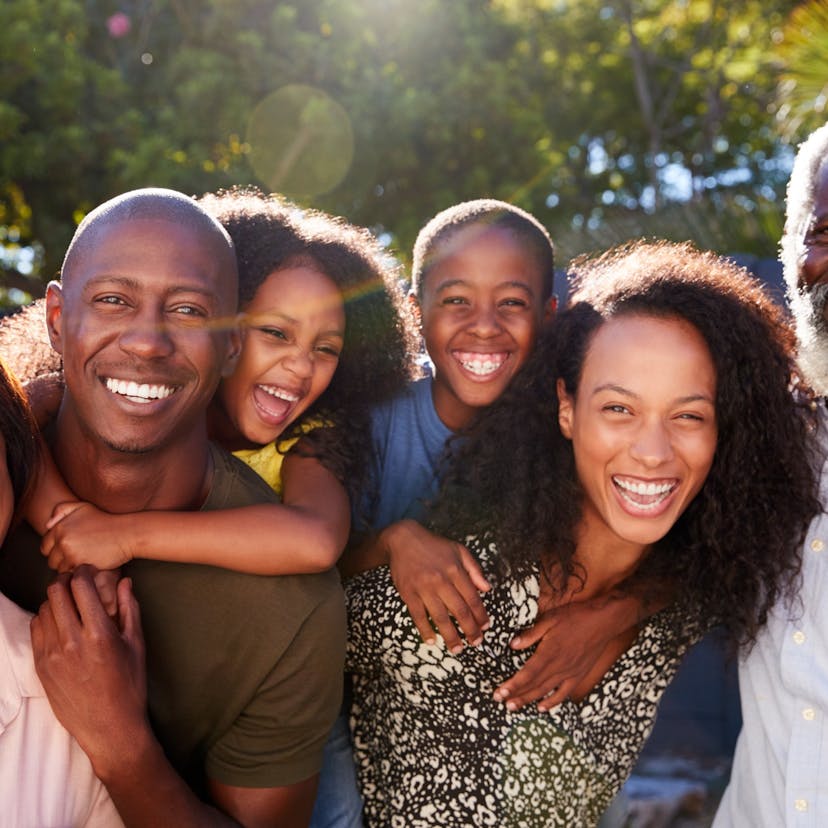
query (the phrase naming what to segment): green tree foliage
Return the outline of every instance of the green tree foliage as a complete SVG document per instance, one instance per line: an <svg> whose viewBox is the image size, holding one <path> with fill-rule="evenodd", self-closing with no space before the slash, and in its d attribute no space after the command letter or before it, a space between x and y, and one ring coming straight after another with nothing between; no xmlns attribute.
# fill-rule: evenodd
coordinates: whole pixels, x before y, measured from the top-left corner
<svg viewBox="0 0 828 828"><path fill-rule="evenodd" d="M779 37L777 52L781 68L778 96L778 120L782 133L792 141L805 136L828 121L828 32L828 2L824 0L813 0L795 7Z"/></svg>
<svg viewBox="0 0 828 828"><path fill-rule="evenodd" d="M433 212L461 199L489 195L510 200L535 212L563 242L560 258L656 228L660 235L713 239L720 248L773 253L784 170L779 165L779 142L768 109L775 83L771 49L792 3L778 0L571 0L81 0L6 0L0 7L0 223L5 230L4 284L37 293L55 272L74 224L93 204L133 186L168 186L195 194L237 183L257 183L389 234L395 247L405 256L419 227ZM19 254L32 246L36 256L29 266L38 282L22 278ZM690 231L701 226L727 228L733 239Z"/></svg>

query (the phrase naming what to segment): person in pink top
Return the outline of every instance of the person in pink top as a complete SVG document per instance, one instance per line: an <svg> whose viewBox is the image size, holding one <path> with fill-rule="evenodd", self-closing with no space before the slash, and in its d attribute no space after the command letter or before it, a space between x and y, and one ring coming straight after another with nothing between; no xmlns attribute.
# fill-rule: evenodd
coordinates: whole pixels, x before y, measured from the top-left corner
<svg viewBox="0 0 828 828"><path fill-rule="evenodd" d="M123 825L102 782L95 776L89 759L79 745L57 720L35 670L30 634L31 616L0 592L0 803L0 827L7 828L30 826L76 826L82 828L116 828ZM0 540L20 512L37 464L37 448L35 427L19 385L0 360L0 447L3 457L0 466ZM127 603L131 598L126 584L121 593Z"/></svg>

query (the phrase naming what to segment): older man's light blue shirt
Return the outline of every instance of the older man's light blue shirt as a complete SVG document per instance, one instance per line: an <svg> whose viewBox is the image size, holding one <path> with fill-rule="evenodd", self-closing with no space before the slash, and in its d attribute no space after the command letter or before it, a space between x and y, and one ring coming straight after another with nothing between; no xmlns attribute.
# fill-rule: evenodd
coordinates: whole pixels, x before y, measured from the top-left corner
<svg viewBox="0 0 828 828"><path fill-rule="evenodd" d="M825 828L828 824L828 515L823 514L812 522L804 545L801 598L791 606L777 606L754 647L739 665L739 675L743 725L736 749L731 778L712 828ZM828 506L828 463L822 468L821 499Z"/></svg>

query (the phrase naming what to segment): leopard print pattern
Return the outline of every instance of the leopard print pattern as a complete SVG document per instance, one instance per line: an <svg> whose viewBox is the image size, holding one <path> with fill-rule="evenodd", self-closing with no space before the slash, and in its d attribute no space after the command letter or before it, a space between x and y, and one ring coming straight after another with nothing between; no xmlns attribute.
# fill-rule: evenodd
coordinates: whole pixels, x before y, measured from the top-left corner
<svg viewBox="0 0 828 828"><path fill-rule="evenodd" d="M524 828L594 826L631 771L642 746L653 727L659 699L672 678L685 651L705 631L688 619L682 636L674 635L666 611L654 617L586 698L579 702L568 700L545 714L532 705L513 713L492 698L493 690L522 666L532 651L515 651L508 646L515 634L533 623L538 611L539 580L537 570L526 579L501 581L483 598L491 623L482 644L453 655L438 636L435 645L423 643L384 566L351 580L346 589L349 610L348 667L353 676L352 732L360 786L364 798L366 824L375 828L468 828L473 825ZM467 538L467 544L489 576L497 552L493 545Z"/></svg>

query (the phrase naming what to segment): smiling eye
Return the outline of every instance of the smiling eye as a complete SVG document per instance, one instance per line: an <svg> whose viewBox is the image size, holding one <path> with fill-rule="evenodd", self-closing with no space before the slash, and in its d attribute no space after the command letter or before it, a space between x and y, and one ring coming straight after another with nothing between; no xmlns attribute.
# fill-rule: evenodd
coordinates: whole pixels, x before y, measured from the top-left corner
<svg viewBox="0 0 828 828"><path fill-rule="evenodd" d="M205 311L201 308L197 306L186 304L182 305L178 305L172 308L171 312L179 316L192 317L196 317L200 318L206 315Z"/></svg>
<svg viewBox="0 0 828 828"><path fill-rule="evenodd" d="M282 329L273 327L258 327L257 330L269 337L279 340L287 341L287 336Z"/></svg>
<svg viewBox="0 0 828 828"><path fill-rule="evenodd" d="M95 302L100 304L111 305L121 305L125 304L124 300L120 297L115 295L104 295L95 298Z"/></svg>
<svg viewBox="0 0 828 828"><path fill-rule="evenodd" d="M315 347L317 351L327 356L333 357L338 359L340 356L340 350L336 347L332 345L319 345Z"/></svg>
<svg viewBox="0 0 828 828"><path fill-rule="evenodd" d="M603 406L602 410L609 413L625 414L629 414L630 410L625 406L621 404L611 404Z"/></svg>
<svg viewBox="0 0 828 828"><path fill-rule="evenodd" d="M460 296L450 296L444 298L441 302L441 304L448 305L463 305L468 304L467 298Z"/></svg>
<svg viewBox="0 0 828 828"><path fill-rule="evenodd" d="M499 304L502 306L508 307L525 308L529 306L529 302L525 299L517 297L511 297L501 301Z"/></svg>

